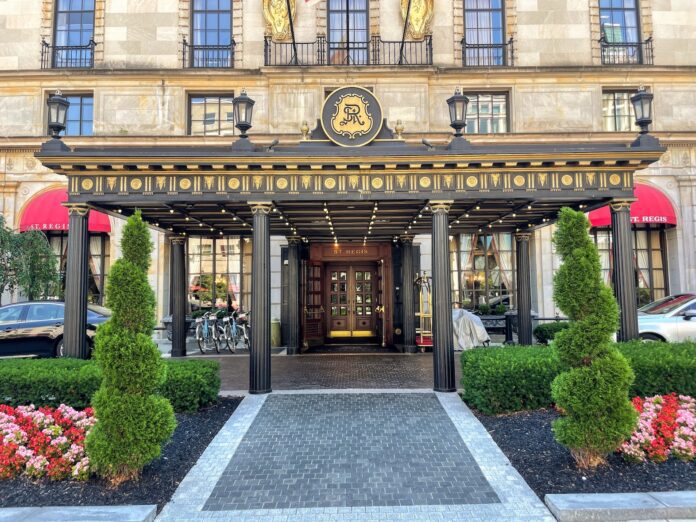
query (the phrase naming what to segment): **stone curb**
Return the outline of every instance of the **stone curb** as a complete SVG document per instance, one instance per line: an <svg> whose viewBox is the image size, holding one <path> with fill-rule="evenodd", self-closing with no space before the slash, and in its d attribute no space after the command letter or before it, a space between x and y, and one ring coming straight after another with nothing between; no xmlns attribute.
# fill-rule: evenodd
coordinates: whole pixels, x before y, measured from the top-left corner
<svg viewBox="0 0 696 522"><path fill-rule="evenodd" d="M696 491L672 491L668 492L600 494L550 494L545 496L545 503L559 522L614 521L668 519L696 519Z"/></svg>
<svg viewBox="0 0 696 522"><path fill-rule="evenodd" d="M86 522L91 521L150 522L154 521L157 509L157 505L129 505L127 506L62 506L6 508L0 509L0 522Z"/></svg>

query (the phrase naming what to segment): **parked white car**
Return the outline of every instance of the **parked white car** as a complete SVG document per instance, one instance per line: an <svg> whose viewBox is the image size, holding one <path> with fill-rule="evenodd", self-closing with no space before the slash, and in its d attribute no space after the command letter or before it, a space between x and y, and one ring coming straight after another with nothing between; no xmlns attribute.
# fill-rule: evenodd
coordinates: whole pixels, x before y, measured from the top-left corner
<svg viewBox="0 0 696 522"><path fill-rule="evenodd" d="M666 297L646 305L639 309L638 322L640 339L673 342L692 340L696 341L696 293L685 293Z"/></svg>

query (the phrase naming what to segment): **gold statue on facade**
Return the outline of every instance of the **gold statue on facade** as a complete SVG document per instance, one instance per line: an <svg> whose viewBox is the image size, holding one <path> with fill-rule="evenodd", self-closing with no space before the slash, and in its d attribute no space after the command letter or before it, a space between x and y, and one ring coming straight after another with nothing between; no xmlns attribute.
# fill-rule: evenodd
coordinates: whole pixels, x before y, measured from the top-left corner
<svg viewBox="0 0 696 522"><path fill-rule="evenodd" d="M288 15L288 5L290 9L292 18L294 22L296 11L296 0L263 0L263 11L266 24L274 41L280 41L288 39L291 35L290 24L290 18Z"/></svg>
<svg viewBox="0 0 696 522"><path fill-rule="evenodd" d="M421 40L427 35L431 33L431 24L434 14L434 0L401 0L401 13L404 21L408 15L408 30L411 37L415 40ZM409 9L409 1L411 5Z"/></svg>

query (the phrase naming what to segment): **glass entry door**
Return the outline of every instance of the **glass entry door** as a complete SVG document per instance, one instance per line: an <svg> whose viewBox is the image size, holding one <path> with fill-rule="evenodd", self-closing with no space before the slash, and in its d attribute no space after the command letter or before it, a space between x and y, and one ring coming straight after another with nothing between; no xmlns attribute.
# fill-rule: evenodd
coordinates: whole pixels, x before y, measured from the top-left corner
<svg viewBox="0 0 696 522"><path fill-rule="evenodd" d="M376 264L351 265L347 264L328 264L326 270L326 290L328 317L327 336L332 338L341 337L372 337L377 335L377 303L378 287L377 268Z"/></svg>

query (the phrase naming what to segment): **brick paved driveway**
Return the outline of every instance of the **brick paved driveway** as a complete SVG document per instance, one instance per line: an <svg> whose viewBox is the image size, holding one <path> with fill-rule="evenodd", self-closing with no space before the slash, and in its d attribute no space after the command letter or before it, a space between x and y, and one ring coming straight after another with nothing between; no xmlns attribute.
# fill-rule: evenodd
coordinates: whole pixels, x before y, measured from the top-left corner
<svg viewBox="0 0 696 522"><path fill-rule="evenodd" d="M271 357L272 375L272 386L273 390L380 388L427 389L433 387L433 364L432 353L419 354L333 354L290 356L277 355ZM217 357L204 356L220 361L221 369L222 390L248 390L249 360L248 355L224 355ZM459 353L455 354L456 383L460 381Z"/></svg>
<svg viewBox="0 0 696 522"><path fill-rule="evenodd" d="M325 521L439 520L552 521L552 517L495 444L487 432L455 393L436 393L425 390L304 390L247 396L183 481L158 518L162 521L207 519L264 522Z"/></svg>

